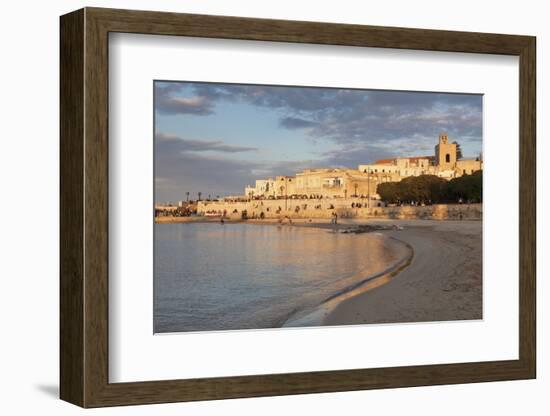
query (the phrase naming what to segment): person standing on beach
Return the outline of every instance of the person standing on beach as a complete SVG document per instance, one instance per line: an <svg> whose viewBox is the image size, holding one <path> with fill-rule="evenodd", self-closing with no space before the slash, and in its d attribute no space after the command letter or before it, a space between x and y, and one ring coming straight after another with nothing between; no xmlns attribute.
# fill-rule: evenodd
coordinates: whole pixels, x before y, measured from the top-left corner
<svg viewBox="0 0 550 416"><path fill-rule="evenodd" d="M336 212L333 213L334 217L334 223L336 226L337 222L338 216Z"/></svg>

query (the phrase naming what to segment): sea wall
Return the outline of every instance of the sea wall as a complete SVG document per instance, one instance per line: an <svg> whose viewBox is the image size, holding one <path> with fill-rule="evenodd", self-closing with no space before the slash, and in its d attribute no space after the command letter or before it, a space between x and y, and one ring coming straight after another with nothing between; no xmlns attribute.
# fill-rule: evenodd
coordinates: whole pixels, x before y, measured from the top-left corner
<svg viewBox="0 0 550 416"><path fill-rule="evenodd" d="M248 218L283 218L287 215L291 218L324 219L331 218L334 212L341 218L368 218L391 219L475 219L480 220L482 216L482 204L438 204L426 206L378 206L378 201L371 201L374 206L366 208L366 200L349 198L347 199L316 200L271 200L240 202L221 202L200 201L196 212L200 215L224 214L229 218L240 218L245 210Z"/></svg>

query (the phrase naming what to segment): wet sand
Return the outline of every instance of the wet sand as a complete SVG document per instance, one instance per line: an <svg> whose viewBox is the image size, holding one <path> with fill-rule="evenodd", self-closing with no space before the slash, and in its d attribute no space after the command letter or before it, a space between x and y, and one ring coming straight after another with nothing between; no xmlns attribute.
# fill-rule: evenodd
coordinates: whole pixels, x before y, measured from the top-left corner
<svg viewBox="0 0 550 416"><path fill-rule="evenodd" d="M369 224L396 224L404 228L400 231L383 231L383 233L409 244L414 249L414 256L409 265L383 284L343 300L321 317L323 325L334 325L461 320L482 319L482 221L436 221L422 220L420 221L368 221Z"/></svg>

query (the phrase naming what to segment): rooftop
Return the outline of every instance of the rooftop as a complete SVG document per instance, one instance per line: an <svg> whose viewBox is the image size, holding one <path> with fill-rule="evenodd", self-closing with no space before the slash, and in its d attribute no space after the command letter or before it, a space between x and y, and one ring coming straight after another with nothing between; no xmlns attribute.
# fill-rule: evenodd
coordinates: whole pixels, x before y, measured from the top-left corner
<svg viewBox="0 0 550 416"><path fill-rule="evenodd" d="M394 163L396 159L407 159L410 161L416 161L424 159L433 160L435 156L415 156L413 157L403 157L387 159L381 159L376 161L375 164L390 164Z"/></svg>

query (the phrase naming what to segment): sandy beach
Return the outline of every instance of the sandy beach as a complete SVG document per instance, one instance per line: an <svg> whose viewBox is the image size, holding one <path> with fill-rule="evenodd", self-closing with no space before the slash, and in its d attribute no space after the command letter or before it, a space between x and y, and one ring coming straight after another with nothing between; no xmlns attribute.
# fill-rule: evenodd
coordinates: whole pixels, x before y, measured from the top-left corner
<svg viewBox="0 0 550 416"><path fill-rule="evenodd" d="M283 227L312 227L344 232L351 232L367 228L372 232L394 239L408 247L410 253L400 257L399 261L377 275L370 276L362 283L334 295L313 309L299 311L287 319L283 326L306 326L393 323L462 320L482 319L482 222L477 220L448 221L430 220L375 220L341 219L336 225L325 219L293 219L291 224L285 220ZM219 218L183 217L168 222L220 222ZM271 219L257 220L228 220L227 224L245 222L249 224L278 224L279 220Z"/></svg>
<svg viewBox="0 0 550 416"><path fill-rule="evenodd" d="M394 276L389 278L381 284L343 300L332 307L326 308L322 318L322 325L334 325L403 322L415 322L482 319L482 221L384 221L383 224L395 224L404 228L400 231L383 231L390 236L409 244L415 250L411 263Z"/></svg>

